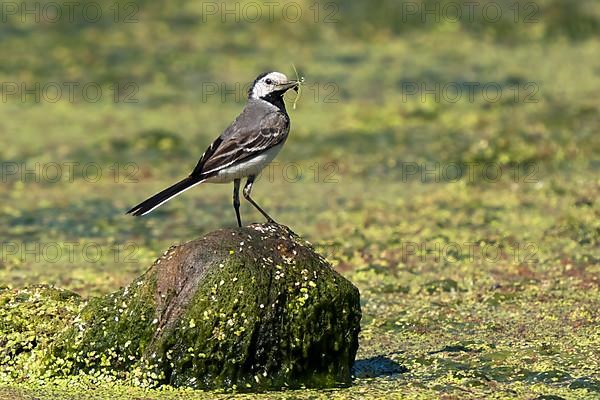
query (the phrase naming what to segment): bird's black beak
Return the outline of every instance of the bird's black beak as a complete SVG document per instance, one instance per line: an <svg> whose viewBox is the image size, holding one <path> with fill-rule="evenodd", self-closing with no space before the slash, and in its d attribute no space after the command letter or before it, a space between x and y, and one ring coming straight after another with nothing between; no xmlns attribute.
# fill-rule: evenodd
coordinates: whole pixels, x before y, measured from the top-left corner
<svg viewBox="0 0 600 400"><path fill-rule="evenodd" d="M278 85L279 89L279 91L284 92L290 89L294 89L297 93L298 90L299 82L294 80L290 80L292 81L285 82Z"/></svg>

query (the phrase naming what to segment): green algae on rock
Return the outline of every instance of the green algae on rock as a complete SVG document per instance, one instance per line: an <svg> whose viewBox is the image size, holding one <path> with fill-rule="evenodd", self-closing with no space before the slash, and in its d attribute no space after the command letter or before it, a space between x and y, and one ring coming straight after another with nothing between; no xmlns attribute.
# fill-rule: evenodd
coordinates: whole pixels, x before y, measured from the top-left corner
<svg viewBox="0 0 600 400"><path fill-rule="evenodd" d="M157 269L158 310L160 314L157 333L146 352L147 357L158 362L160 371L166 374L166 381L173 385L206 388L235 386L239 388L328 387L350 384L352 366L357 349L361 315L358 290L348 281L334 271L326 261L307 244L285 228L274 224L256 225L237 230L221 230L169 251Z"/></svg>
<svg viewBox="0 0 600 400"><path fill-rule="evenodd" d="M171 385L205 389L228 388L255 390L303 387L334 387L351 384L351 370L358 347L361 313L358 289L332 269L330 265L305 242L286 228L275 224L256 224L245 228L220 230L179 246L173 246L143 275L126 287L112 294L83 302L77 295L63 296L70 306L54 329L53 340L38 348L44 368L39 373L17 378L45 377L66 377L84 374L103 380L122 380L141 386ZM48 297L54 298L56 289L46 289ZM4 323L3 335L13 328ZM15 354L2 354L9 359Z"/></svg>

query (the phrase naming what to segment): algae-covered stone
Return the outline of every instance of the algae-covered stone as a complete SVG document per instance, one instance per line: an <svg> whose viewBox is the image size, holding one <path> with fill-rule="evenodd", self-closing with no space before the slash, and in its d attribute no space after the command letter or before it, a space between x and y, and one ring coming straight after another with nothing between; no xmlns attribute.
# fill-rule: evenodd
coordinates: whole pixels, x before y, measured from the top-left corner
<svg viewBox="0 0 600 400"><path fill-rule="evenodd" d="M71 375L81 372L92 372L104 377L127 378L143 377L145 385L151 385L158 377L153 373L147 373L144 368L143 351L153 336L156 328L156 271L152 268L128 286L118 291L100 298L91 298L71 322L69 326L55 342L45 363L51 375Z"/></svg>
<svg viewBox="0 0 600 400"><path fill-rule="evenodd" d="M260 389L290 387L327 387L350 384L352 364L357 351L361 317L358 290L348 281L334 271L329 264L306 243L286 228L274 224L256 225L244 228L218 230L200 239L170 248L144 275L122 290L104 297L90 300L56 342L48 359L48 365L60 365L63 373L91 372L137 380L145 384L162 383L199 388L217 388Z"/></svg>

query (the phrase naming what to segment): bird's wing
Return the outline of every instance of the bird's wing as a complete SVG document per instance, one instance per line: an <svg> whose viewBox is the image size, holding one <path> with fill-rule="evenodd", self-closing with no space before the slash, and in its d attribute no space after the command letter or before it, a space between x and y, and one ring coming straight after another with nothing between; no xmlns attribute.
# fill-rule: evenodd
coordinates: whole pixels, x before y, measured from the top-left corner
<svg viewBox="0 0 600 400"><path fill-rule="evenodd" d="M218 138L207 149L199 161L191 176L202 177L208 177L216 174L221 170L253 157L285 141L289 130L289 119L285 114L278 112L269 112L256 121L242 115Z"/></svg>

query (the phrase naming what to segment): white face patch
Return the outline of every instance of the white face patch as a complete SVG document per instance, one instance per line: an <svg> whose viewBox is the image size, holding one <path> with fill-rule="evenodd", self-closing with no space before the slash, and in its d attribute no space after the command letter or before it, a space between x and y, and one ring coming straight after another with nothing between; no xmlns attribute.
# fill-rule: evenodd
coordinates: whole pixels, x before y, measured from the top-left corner
<svg viewBox="0 0 600 400"><path fill-rule="evenodd" d="M270 72L255 83L252 89L249 97L253 99L257 99L265 96L274 91L279 90L278 85L283 83L288 82L288 78L283 74L279 72Z"/></svg>

